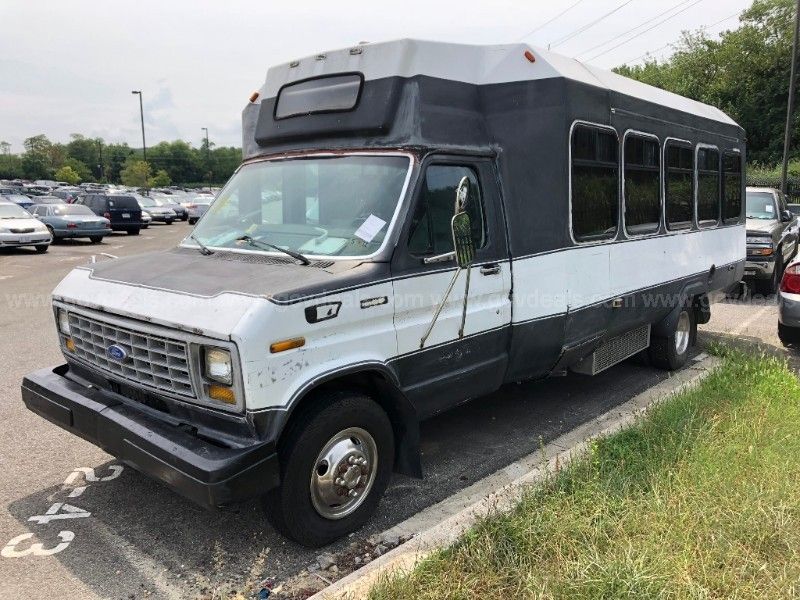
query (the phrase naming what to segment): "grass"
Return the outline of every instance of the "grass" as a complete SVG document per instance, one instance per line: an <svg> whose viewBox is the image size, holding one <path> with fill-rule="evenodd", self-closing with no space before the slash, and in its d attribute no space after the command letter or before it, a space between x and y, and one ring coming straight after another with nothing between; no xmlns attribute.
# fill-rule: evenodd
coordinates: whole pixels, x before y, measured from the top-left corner
<svg viewBox="0 0 800 600"><path fill-rule="evenodd" d="M457 544L422 561L413 572L386 580L372 590L371 599L607 598L800 598L800 383L783 362L773 358L748 356L722 349L723 366L697 387L657 405L636 426L595 443L590 452L540 486L531 489L511 513L489 517L478 524Z"/></svg>

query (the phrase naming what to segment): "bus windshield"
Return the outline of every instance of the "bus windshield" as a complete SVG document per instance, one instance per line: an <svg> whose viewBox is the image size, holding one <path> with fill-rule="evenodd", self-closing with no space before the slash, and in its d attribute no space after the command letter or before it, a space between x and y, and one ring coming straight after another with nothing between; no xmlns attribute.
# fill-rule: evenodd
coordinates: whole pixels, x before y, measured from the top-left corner
<svg viewBox="0 0 800 600"><path fill-rule="evenodd" d="M297 158L255 162L243 166L232 178L214 201L195 229L193 237L208 248L233 248L269 252L239 239L245 237L308 255L351 257L367 256L379 250L386 238L410 171L410 157L394 155L345 155L341 156Z"/></svg>

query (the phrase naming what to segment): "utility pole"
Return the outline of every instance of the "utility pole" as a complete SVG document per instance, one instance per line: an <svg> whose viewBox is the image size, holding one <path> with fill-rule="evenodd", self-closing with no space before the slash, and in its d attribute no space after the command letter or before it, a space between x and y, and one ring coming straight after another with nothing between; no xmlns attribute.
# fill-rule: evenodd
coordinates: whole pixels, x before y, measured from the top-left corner
<svg viewBox="0 0 800 600"><path fill-rule="evenodd" d="M99 156L98 163L98 167L100 179L103 179L104 175L104 171L102 151L102 139L97 138L96 142L98 146L98 152Z"/></svg>
<svg viewBox="0 0 800 600"><path fill-rule="evenodd" d="M142 90L135 90L130 93L139 96L140 112L141 125L142 133L143 155L143 160L147 163L146 152L145 131L143 114Z"/></svg>
<svg viewBox="0 0 800 600"><path fill-rule="evenodd" d="M790 144L793 121L798 51L798 37L800 37L800 0L797 0L795 16L794 36L793 39L788 101L785 131L781 179L781 190L785 195L787 186L787 176Z"/></svg>

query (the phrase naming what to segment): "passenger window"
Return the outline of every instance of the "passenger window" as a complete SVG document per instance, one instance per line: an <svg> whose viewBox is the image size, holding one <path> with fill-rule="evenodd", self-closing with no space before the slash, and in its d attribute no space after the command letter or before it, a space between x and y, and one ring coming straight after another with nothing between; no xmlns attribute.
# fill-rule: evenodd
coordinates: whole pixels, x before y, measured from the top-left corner
<svg viewBox="0 0 800 600"><path fill-rule="evenodd" d="M624 171L625 221L627 234L637 235L656 232L660 226L661 203L660 147L656 139L634 135L625 138L624 156L625 155Z"/></svg>
<svg viewBox="0 0 800 600"><path fill-rule="evenodd" d="M465 209L471 220L472 234L476 249L484 247L487 241L483 202L477 175L472 168L463 166L439 165L429 165L426 171L421 194L411 224L411 231L408 245L410 253L416 255L437 255L453 251L453 244L451 228L451 220L454 214L457 187L463 177L468 177L470 183L469 200Z"/></svg>
<svg viewBox="0 0 800 600"><path fill-rule="evenodd" d="M571 180L571 204L572 232L576 241L590 241L614 238L617 231L619 190L618 163L618 141L615 133L595 127L580 125L574 129L571 144L572 151Z"/></svg>
<svg viewBox="0 0 800 600"><path fill-rule="evenodd" d="M703 147L698 149L697 158L698 181L697 200L697 215L699 226L704 227L716 225L719 220L720 204L720 197L719 150Z"/></svg>
<svg viewBox="0 0 800 600"><path fill-rule="evenodd" d="M725 153L723 157L723 219L725 223L738 222L741 214L742 202L742 179L741 156L735 153Z"/></svg>
<svg viewBox="0 0 800 600"><path fill-rule="evenodd" d="M691 227L693 215L692 213L694 185L693 176L693 154L690 146L672 142L667 144L666 149L665 206L666 221L669 229L673 230Z"/></svg>

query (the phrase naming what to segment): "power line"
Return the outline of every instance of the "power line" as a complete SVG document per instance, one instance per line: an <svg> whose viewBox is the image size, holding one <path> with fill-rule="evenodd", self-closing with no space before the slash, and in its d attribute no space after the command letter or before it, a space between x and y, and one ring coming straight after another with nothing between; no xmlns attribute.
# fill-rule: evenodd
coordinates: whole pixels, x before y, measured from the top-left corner
<svg viewBox="0 0 800 600"><path fill-rule="evenodd" d="M562 44L592 27L623 8L632 2L634 0L627 0L616 8L576 30L564 37L551 44L550 47L554 48Z"/></svg>
<svg viewBox="0 0 800 600"><path fill-rule="evenodd" d="M646 29L610 48L598 54L595 55L585 60L589 61L601 57L619 47L628 43L646 33L692 8L704 0L696 0L696 1L670 16L658 22Z"/></svg>
<svg viewBox="0 0 800 600"><path fill-rule="evenodd" d="M522 41L548 25L552 23L584 1L585 0L577 0L577 1L561 12L549 20L519 38L518 41Z"/></svg>
<svg viewBox="0 0 800 600"><path fill-rule="evenodd" d="M654 50L650 50L632 59L623 62L622 64L635 63L641 59L649 55L653 55L667 47L674 46L674 42L671 42ZM741 15L743 11L738 11L730 15L711 24L702 26L699 30L704 31L740 15Z"/></svg>
<svg viewBox="0 0 800 600"><path fill-rule="evenodd" d="M622 36L632 32L651 23L664 15L691 1L692 0L682 0L677 4L632 28L621 33L614 38L605 41L579 53L576 57L584 55L610 43Z"/></svg>

